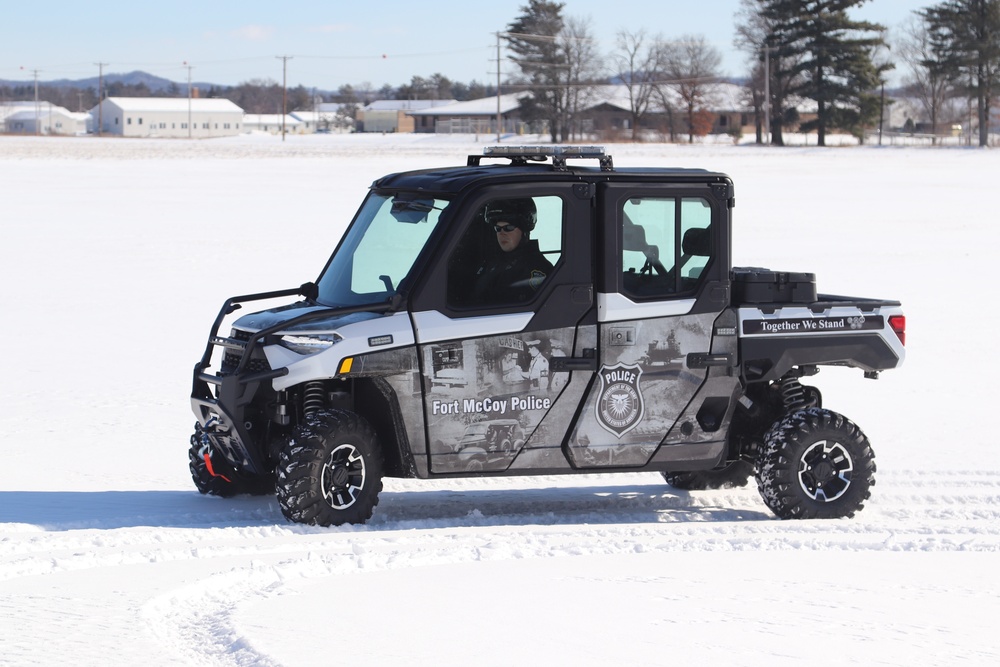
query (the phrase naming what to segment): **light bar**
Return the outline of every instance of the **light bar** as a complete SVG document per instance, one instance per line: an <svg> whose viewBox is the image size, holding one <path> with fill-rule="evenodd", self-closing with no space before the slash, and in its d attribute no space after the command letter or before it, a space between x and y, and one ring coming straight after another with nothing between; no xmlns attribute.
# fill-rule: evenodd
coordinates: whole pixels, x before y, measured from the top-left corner
<svg viewBox="0 0 1000 667"><path fill-rule="evenodd" d="M604 147L600 146L498 146L484 147L483 156L498 157L541 156L556 156L564 158L600 158L606 155Z"/></svg>

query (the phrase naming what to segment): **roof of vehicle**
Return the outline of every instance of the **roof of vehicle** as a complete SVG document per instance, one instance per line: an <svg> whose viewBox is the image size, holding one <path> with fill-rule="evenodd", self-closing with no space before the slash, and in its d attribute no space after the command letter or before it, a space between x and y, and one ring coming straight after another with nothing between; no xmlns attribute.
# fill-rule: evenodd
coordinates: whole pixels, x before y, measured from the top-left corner
<svg viewBox="0 0 1000 667"><path fill-rule="evenodd" d="M421 190L428 193L455 194L474 184L495 183L563 180L567 181L598 180L602 181L637 180L680 182L716 182L729 180L727 175L702 169L680 168L614 168L611 159L601 147L537 146L508 147L488 147L482 156L469 156L467 165L435 168L390 174L375 181L371 187L377 189ZM567 164L566 159L590 159L599 161L600 167ZM508 159L508 164L481 164L481 159L497 159Z"/></svg>

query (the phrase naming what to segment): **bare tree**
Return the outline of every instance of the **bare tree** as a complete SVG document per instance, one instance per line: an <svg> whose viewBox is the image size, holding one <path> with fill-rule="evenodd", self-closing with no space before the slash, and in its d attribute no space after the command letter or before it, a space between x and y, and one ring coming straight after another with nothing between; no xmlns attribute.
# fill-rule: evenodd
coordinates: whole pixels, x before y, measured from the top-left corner
<svg viewBox="0 0 1000 667"><path fill-rule="evenodd" d="M944 65L936 58L926 19L918 15L914 15L901 27L901 35L896 46L896 51L909 68L910 75L904 79L905 90L917 99L930 119L933 134L932 143L937 144L938 125L948 101L956 92Z"/></svg>
<svg viewBox="0 0 1000 667"><path fill-rule="evenodd" d="M617 37L617 48L611 55L615 78L619 79L627 90L631 120L631 138L633 142L638 141L641 123L648 111L653 94L656 89L659 73L663 65L663 44L660 38L649 38L643 30L632 32L621 30Z"/></svg>
<svg viewBox="0 0 1000 667"><path fill-rule="evenodd" d="M678 93L687 116L689 143L693 143L697 125L696 114L706 106L711 85L718 82L721 55L718 50L706 42L704 36L687 35L675 42L666 43L664 49L663 62L666 79L664 83L672 88Z"/></svg>
<svg viewBox="0 0 1000 667"><path fill-rule="evenodd" d="M567 83L565 108L567 113L567 123L572 139L582 132L580 125L580 115L593 99L600 68L600 58L596 48L596 41L592 35L589 20L575 17L566 17L562 31L559 36L559 42L565 54Z"/></svg>
<svg viewBox="0 0 1000 667"><path fill-rule="evenodd" d="M736 22L738 26L733 44L747 55L751 74L749 96L757 117L758 143L763 140L760 124L766 109L771 113L766 124L771 132L771 144L783 145L783 130L798 121L798 114L791 102L791 91L800 86L802 77L797 66L803 57L801 53L787 52L779 49L771 37L775 32L774 21L765 16L764 9L768 0L742 0ZM770 99L764 104L766 95Z"/></svg>

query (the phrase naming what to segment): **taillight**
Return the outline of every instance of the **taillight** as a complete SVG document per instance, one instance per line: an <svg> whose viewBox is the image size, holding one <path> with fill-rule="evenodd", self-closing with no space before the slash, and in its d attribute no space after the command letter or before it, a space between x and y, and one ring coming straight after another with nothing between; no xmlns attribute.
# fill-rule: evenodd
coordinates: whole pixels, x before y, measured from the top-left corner
<svg viewBox="0 0 1000 667"><path fill-rule="evenodd" d="M893 315L895 316L890 316L888 321L891 328L896 334L905 347L906 342L906 335L905 331L906 327L906 319L904 315Z"/></svg>

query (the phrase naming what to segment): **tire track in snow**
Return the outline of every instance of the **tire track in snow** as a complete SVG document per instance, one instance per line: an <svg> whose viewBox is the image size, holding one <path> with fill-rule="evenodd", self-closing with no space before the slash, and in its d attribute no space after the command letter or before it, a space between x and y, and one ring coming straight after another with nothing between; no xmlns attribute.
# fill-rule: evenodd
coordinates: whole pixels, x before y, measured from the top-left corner
<svg viewBox="0 0 1000 667"><path fill-rule="evenodd" d="M656 484L573 486L569 479L535 479L552 487L511 489L498 479L452 490L437 482L392 482L370 524L326 529L286 524L268 499L237 500L238 512L219 513L215 522L191 517L188 503L174 516L170 507L163 508L162 525L74 529L49 525L47 531L25 524L0 524L0 585L32 577L58 576L65 596L87 589L88 573L104 568L140 567L161 584L156 594L131 600L138 620L170 655L195 664L260 665L277 664L241 632L236 616L243 605L283 593L286 583L440 564L659 552L784 551L1000 551L1000 476L977 473L925 474L903 472L881 478L866 509L850 521L778 521L767 512L753 488L693 493L677 492ZM203 498L208 515L231 501Z"/></svg>

